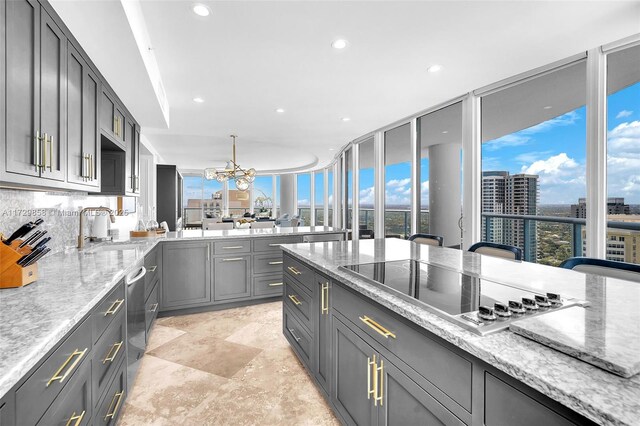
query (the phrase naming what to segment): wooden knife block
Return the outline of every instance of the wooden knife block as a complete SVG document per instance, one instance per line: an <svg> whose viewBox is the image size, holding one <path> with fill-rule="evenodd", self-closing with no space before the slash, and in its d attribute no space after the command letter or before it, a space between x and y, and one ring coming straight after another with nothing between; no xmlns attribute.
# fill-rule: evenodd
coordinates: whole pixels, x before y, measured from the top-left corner
<svg viewBox="0 0 640 426"><path fill-rule="evenodd" d="M38 271L37 262L27 267L22 267L16 263L22 256L28 254L32 251L32 247L28 245L21 248L17 248L23 240L16 240L9 246L0 241L0 288L10 288L21 287L31 283L38 279Z"/></svg>

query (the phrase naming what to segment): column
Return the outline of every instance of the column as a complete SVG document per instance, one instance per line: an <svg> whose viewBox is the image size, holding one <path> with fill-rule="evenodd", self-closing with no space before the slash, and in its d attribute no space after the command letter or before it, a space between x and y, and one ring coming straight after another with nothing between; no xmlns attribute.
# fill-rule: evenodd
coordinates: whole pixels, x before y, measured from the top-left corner
<svg viewBox="0 0 640 426"><path fill-rule="evenodd" d="M446 247L460 244L461 232L458 224L461 213L461 192L460 169L461 163L460 156L461 144L449 143L429 146L429 233L442 236Z"/></svg>

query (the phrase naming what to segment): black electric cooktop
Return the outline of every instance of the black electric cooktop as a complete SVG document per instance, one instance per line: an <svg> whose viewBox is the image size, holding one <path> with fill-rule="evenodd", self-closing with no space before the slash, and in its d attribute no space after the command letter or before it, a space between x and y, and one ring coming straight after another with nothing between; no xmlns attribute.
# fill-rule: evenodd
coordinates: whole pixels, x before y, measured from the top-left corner
<svg viewBox="0 0 640 426"><path fill-rule="evenodd" d="M542 314L548 311L584 303L571 299L561 298L546 306L535 305L535 309L527 309L520 304L520 313L517 304L510 306L510 302L521 303L526 300L536 300L536 295L542 304L547 295L514 287L504 283L499 283L420 261L412 260L393 261L368 263L342 266L345 270L378 286L392 290L392 293L410 302L425 308L439 316L477 333L483 335L507 328L509 323L520 318ZM509 309L505 312L500 312L498 304L504 307L514 306L514 310Z"/></svg>

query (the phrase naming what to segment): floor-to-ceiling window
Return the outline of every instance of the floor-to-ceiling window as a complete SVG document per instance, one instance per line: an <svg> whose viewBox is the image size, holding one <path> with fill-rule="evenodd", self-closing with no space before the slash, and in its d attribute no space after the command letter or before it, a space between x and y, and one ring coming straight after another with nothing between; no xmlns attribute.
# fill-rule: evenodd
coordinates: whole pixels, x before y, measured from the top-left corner
<svg viewBox="0 0 640 426"><path fill-rule="evenodd" d="M344 174L346 178L343 182L343 190L344 204L347 208L343 213L343 222L347 229L352 229L352 225L353 189L352 153L352 149L347 149L344 154Z"/></svg>
<svg viewBox="0 0 640 426"><path fill-rule="evenodd" d="M280 211L281 211L280 190L280 186L281 182L280 175L276 175L275 178L275 193L274 195L275 209L274 217L278 217L281 216Z"/></svg>
<svg viewBox="0 0 640 426"><path fill-rule="evenodd" d="M207 180L200 174L190 174L188 173L183 175L183 220L185 228L202 227L202 218L217 218L222 217L224 210L224 184L213 180Z"/></svg>
<svg viewBox="0 0 640 426"><path fill-rule="evenodd" d="M374 181L374 168L375 164L374 157L374 140L371 138L359 144L359 165L358 186L359 224L359 234L360 238L373 238L374 222L374 204L375 200Z"/></svg>
<svg viewBox="0 0 640 426"><path fill-rule="evenodd" d="M327 223L328 227L333 225L333 214L334 198L333 189L334 185L333 178L333 173L332 168L327 169L328 179L327 191L328 195L328 214Z"/></svg>
<svg viewBox="0 0 640 426"><path fill-rule="evenodd" d="M444 246L455 246L460 244L461 234L459 224L461 213L461 159L462 137L462 103L458 102L420 117L418 121L420 154L420 232L438 235L444 237Z"/></svg>
<svg viewBox="0 0 640 426"><path fill-rule="evenodd" d="M640 263L640 45L607 54L607 210L608 218L606 259L634 263Z"/></svg>
<svg viewBox="0 0 640 426"><path fill-rule="evenodd" d="M306 226L310 225L311 186L311 177L310 173L297 174L297 203L298 213L302 222Z"/></svg>
<svg viewBox="0 0 640 426"><path fill-rule="evenodd" d="M324 174L323 170L319 170L314 173L314 184L315 216L315 225L325 225L324 208Z"/></svg>
<svg viewBox="0 0 640 426"><path fill-rule="evenodd" d="M254 212L257 217L271 217L273 213L274 198L273 189L273 176L269 175L270 176L257 176L253 183L253 200Z"/></svg>
<svg viewBox="0 0 640 426"><path fill-rule="evenodd" d="M410 235L411 193L411 133L410 124L406 124L399 127L386 131L384 136L385 162L385 214L384 218L385 228L385 236L390 237L405 238Z"/></svg>
<svg viewBox="0 0 640 426"><path fill-rule="evenodd" d="M570 218L586 220L586 61L581 60L512 85L481 97L482 165L482 239L520 247L524 253L525 260L555 265L574 255L581 255L584 241L583 227ZM535 220L500 217L502 215L537 215L542 217Z"/></svg>

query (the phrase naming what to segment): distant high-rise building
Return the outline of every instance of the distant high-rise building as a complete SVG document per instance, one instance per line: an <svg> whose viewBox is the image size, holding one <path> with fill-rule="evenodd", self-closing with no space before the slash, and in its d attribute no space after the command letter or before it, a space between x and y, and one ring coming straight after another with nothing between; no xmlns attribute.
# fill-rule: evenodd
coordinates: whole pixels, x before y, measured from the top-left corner
<svg viewBox="0 0 640 426"><path fill-rule="evenodd" d="M611 228L607 228L607 235L606 259L609 260L625 262L637 264L640 263L640 232L634 230L630 230ZM607 220L615 222L631 222L640 223L640 215L618 214L609 214ZM582 226L582 256L586 256L586 229Z"/></svg>
<svg viewBox="0 0 640 426"><path fill-rule="evenodd" d="M536 215L539 199L538 175L520 174L511 175L505 171L487 171L483 173L482 188L482 213L500 213L518 215ZM528 221L525 226L525 221L521 220L491 218L487 221L483 221L483 234L487 240L520 247L524 251L526 246L525 259L535 262L537 258L537 221ZM489 230L485 229L488 224Z"/></svg>
<svg viewBox="0 0 640 426"><path fill-rule="evenodd" d="M607 215L630 215L630 206L624 203L624 198L612 197L607 199ZM579 198L578 204L571 204L571 217L580 218L586 218L586 198Z"/></svg>

